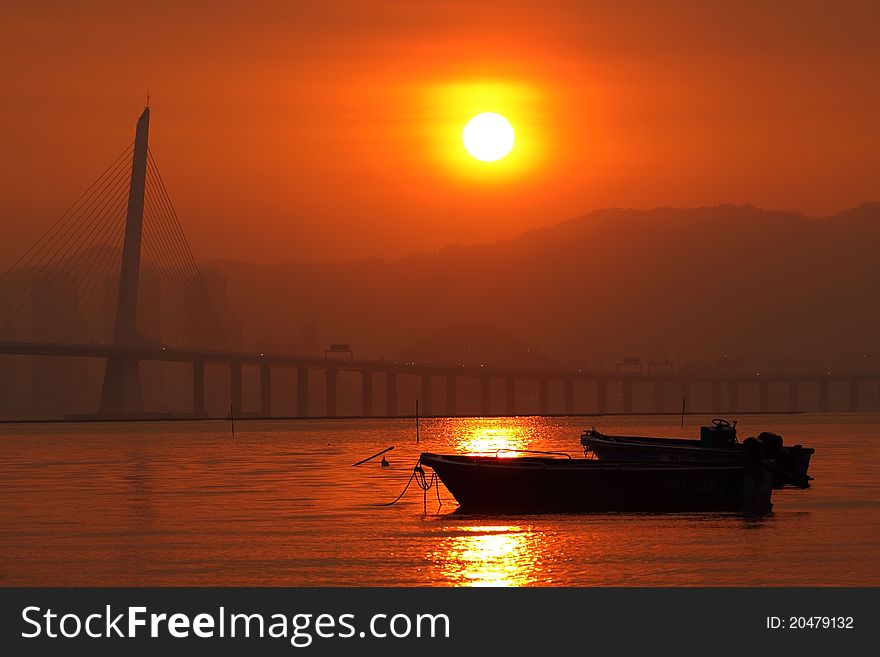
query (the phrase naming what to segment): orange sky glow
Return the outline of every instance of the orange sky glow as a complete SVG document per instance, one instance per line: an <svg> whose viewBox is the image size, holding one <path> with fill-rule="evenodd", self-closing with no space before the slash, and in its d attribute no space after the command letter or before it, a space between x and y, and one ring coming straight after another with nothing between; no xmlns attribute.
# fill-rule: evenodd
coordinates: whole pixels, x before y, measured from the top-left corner
<svg viewBox="0 0 880 657"><path fill-rule="evenodd" d="M152 108L151 145L197 257L270 262L400 256L410 252L507 238L603 207L695 206L729 202L803 211L813 215L835 212L880 197L880 111L878 13L875 3L511 2L168 2L157 0L146 5L104 2L11 2L0 27L4 89L0 127L5 156L0 163L0 265L10 264L79 195L130 140L149 88ZM476 161L463 150L460 133L468 119L484 110L501 113L513 123L518 141L510 156L493 164Z"/></svg>

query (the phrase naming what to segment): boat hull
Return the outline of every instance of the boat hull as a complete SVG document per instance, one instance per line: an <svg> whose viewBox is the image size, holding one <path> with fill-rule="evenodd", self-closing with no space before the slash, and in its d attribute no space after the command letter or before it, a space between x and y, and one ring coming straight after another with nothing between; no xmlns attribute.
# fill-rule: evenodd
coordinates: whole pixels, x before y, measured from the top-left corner
<svg viewBox="0 0 880 657"><path fill-rule="evenodd" d="M611 464L589 459L528 458L505 458L423 453L420 460L422 465L433 469L465 512L500 512L527 513L615 511L688 511L723 510L764 512L770 509L773 480L773 472L761 466L750 467L727 465L683 466L677 465Z"/></svg>

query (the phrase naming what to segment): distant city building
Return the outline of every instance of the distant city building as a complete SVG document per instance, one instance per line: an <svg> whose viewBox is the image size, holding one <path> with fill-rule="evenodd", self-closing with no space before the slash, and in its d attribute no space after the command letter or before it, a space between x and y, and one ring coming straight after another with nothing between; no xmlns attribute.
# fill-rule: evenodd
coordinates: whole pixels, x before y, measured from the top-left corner
<svg viewBox="0 0 880 657"><path fill-rule="evenodd" d="M31 293L31 335L33 340L39 342L76 342L85 338L84 323L80 315L78 298L79 287L74 277L65 269L51 269L38 272L33 278ZM32 398L31 413L41 417L59 417L67 413L76 412L84 406L88 371L86 359L56 358L34 356L32 360Z"/></svg>
<svg viewBox="0 0 880 657"><path fill-rule="evenodd" d="M33 277L31 291L31 338L35 341L46 342L75 341L73 337L79 337L83 323L79 313L78 295L79 287L73 275L65 269L47 269L38 271Z"/></svg>

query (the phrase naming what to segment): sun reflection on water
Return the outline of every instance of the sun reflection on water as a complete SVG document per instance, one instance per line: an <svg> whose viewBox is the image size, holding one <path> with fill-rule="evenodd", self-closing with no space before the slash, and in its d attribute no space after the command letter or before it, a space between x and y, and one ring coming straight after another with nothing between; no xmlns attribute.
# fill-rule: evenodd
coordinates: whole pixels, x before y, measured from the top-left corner
<svg viewBox="0 0 880 657"><path fill-rule="evenodd" d="M515 456L517 452L505 450L523 450L528 448L533 440L528 427L505 418L475 418L462 428L455 438L457 451L474 454L496 454L500 457L510 457Z"/></svg>
<svg viewBox="0 0 880 657"><path fill-rule="evenodd" d="M492 586L505 587L535 584L539 570L537 555L537 537L529 528L502 525L498 526L463 526L455 528L455 533L445 539L431 557L438 562L443 580L459 586Z"/></svg>

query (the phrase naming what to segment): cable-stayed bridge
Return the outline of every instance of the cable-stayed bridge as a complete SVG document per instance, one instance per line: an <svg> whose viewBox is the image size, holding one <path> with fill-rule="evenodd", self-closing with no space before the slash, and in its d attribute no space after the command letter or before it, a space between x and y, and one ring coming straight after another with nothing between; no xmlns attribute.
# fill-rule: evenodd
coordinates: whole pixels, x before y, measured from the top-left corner
<svg viewBox="0 0 880 657"><path fill-rule="evenodd" d="M521 411L522 387L534 387L537 413L662 412L698 387L705 388L703 410L719 412L799 410L804 391L812 391L818 401L817 410L831 410L831 396L847 395L846 410L859 410L867 396L878 402L880 375L834 373L713 376L650 372L558 371L507 370L374 360L337 360L289 355L232 352L220 317L192 253L149 144L150 108L146 107L137 122L135 138L76 201L0 279L0 355L102 359L105 363L99 404L92 417L109 419L144 417L141 362L182 362L192 365L192 415L206 414L206 363L228 366L228 393L232 414L243 415L243 368L259 368L259 416L271 417L273 368L296 368L296 416L312 415L311 389L316 385L312 374L319 371L324 394L323 416L338 416L340 372L359 377L360 416L370 417L377 411L374 387L377 376L384 383L382 415L398 416L399 378L412 378L425 415L458 415L461 379L478 381L476 414L516 414ZM139 301L145 268L155 275L178 317L184 336L175 344L161 341L162 332ZM740 389L750 392L756 403L744 406L740 402ZM634 401L634 390L652 401L641 409ZM787 402L781 406L773 401L780 391ZM444 381L438 395L434 383Z"/></svg>
<svg viewBox="0 0 880 657"><path fill-rule="evenodd" d="M134 140L98 177L74 203L0 279L0 337L27 343L79 344L79 352L86 356L94 345L111 345L117 348L108 354L99 409L102 414L141 413L143 406L138 360L127 355L129 350L159 350L167 346L139 330L138 315L142 253L147 256L166 293L186 325L190 345L221 350L229 347L223 328L190 249L157 164L149 148L150 109L146 107L138 120Z"/></svg>

